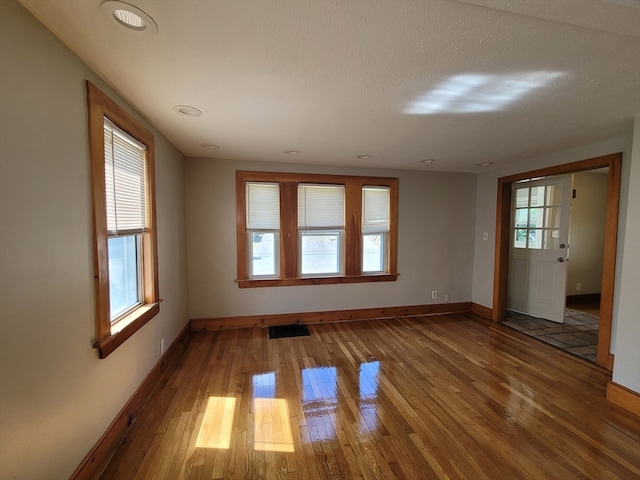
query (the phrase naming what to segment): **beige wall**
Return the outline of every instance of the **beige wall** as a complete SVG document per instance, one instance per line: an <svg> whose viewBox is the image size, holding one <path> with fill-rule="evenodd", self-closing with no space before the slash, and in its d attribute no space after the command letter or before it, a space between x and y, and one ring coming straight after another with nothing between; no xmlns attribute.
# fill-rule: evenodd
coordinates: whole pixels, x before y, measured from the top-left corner
<svg viewBox="0 0 640 480"><path fill-rule="evenodd" d="M451 302L470 302L473 256L473 234L475 215L475 175L454 173L435 173L362 169L349 169L295 165L258 163L191 158L187 160L187 215L189 266L189 301L191 318L316 311L442 303L444 293L449 293ZM236 283L235 170L287 171L399 177L399 215L398 280L394 282L355 284L239 289ZM439 299L431 299L431 290L439 291Z"/></svg>
<svg viewBox="0 0 640 480"><path fill-rule="evenodd" d="M570 259L568 263L566 295L578 295L601 293L604 240L608 178L606 173L581 172L573 175L573 189L576 193L576 197L571 200L569 253ZM581 290L577 289L577 283L581 283Z"/></svg>
<svg viewBox="0 0 640 480"><path fill-rule="evenodd" d="M160 314L105 360L99 360L91 345L95 336L90 185L85 82L88 78L131 112L130 108L17 2L1 0L0 9L0 325L0 479L64 479L71 474L125 404L160 357L160 339L169 345L187 322L186 243L184 213L184 157L155 130L157 157L157 191L160 294L163 299Z"/></svg>
<svg viewBox="0 0 640 480"><path fill-rule="evenodd" d="M616 283L619 301L617 313L618 328L615 333L616 343L616 353L613 374L613 381L630 389L640 394L640 253L640 114L635 117L635 125L633 137L633 149L628 159L630 164L628 200L624 207L626 214L625 233L619 248L620 256L620 281Z"/></svg>

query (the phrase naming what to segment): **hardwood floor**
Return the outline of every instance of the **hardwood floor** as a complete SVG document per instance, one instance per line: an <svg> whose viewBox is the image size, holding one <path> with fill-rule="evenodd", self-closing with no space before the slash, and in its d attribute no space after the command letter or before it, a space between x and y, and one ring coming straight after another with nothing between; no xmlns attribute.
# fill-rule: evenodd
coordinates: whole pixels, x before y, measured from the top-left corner
<svg viewBox="0 0 640 480"><path fill-rule="evenodd" d="M103 474L104 479L365 479L628 479L640 477L640 419L604 399L607 371L498 324L483 321L471 314L448 315L309 325L311 336L268 340L266 329L257 328L195 333L186 354L143 410Z"/></svg>

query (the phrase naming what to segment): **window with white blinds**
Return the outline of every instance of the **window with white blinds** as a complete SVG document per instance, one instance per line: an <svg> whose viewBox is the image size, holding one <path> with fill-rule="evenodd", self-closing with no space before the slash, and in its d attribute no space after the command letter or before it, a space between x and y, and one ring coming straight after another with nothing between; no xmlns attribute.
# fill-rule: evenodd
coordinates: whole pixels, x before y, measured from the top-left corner
<svg viewBox="0 0 640 480"><path fill-rule="evenodd" d="M344 185L322 185L300 184L298 187L298 229L303 230L328 229L343 230L345 221L345 189Z"/></svg>
<svg viewBox="0 0 640 480"><path fill-rule="evenodd" d="M387 248L388 242L388 233L390 229L390 187L374 186L363 186L362 191L362 221L361 225L362 237L362 273L367 274L384 272L388 270Z"/></svg>
<svg viewBox="0 0 640 480"><path fill-rule="evenodd" d="M389 187L363 187L362 192L362 234L372 234L388 232L390 227L389 220Z"/></svg>
<svg viewBox="0 0 640 480"><path fill-rule="evenodd" d="M314 174L306 173L236 171L237 280L239 288L389 281L397 279L398 178Z"/></svg>
<svg viewBox="0 0 640 480"><path fill-rule="evenodd" d="M95 280L96 322L95 346L101 359L110 354L159 313L160 305L155 197L155 143L153 134L130 114L87 80L89 147L92 181Z"/></svg>
<svg viewBox="0 0 640 480"><path fill-rule="evenodd" d="M246 227L250 230L278 230L280 223L280 210L279 187L279 183L268 183L246 182Z"/></svg>
<svg viewBox="0 0 640 480"><path fill-rule="evenodd" d="M277 277L279 272L279 261L280 199L279 183L265 182L247 182L245 186L246 218L246 227L248 234L248 268L250 278L256 278Z"/></svg>
<svg viewBox="0 0 640 480"><path fill-rule="evenodd" d="M127 235L146 232L148 227L147 208L145 146L139 143L131 136L117 127L108 119L104 117L105 173L105 183L107 226L108 236Z"/></svg>

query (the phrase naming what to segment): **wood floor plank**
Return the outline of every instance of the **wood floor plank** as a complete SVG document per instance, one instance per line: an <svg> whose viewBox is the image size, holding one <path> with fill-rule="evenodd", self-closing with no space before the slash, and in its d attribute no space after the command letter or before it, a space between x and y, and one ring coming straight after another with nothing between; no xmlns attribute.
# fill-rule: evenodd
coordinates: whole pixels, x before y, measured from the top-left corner
<svg viewBox="0 0 640 480"><path fill-rule="evenodd" d="M266 329L258 328L195 333L187 350L141 412L101 478L118 480L152 478L156 480L230 479L464 479L526 478L531 479L640 479L640 419L605 399L608 371L506 327L483 320L472 314L456 314L309 325L310 337L269 339ZM215 436L215 444L202 442L207 435Z"/></svg>

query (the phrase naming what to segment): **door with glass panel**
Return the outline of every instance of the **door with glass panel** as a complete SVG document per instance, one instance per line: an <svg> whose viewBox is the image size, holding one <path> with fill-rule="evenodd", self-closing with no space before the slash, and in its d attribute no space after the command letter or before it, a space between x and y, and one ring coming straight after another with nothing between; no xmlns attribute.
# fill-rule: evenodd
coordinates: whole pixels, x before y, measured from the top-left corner
<svg viewBox="0 0 640 480"><path fill-rule="evenodd" d="M511 243L509 269L509 291L507 309L561 323L564 316L569 239L568 240L571 187L571 176L563 176L513 183Z"/></svg>

